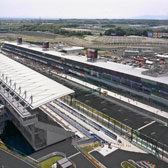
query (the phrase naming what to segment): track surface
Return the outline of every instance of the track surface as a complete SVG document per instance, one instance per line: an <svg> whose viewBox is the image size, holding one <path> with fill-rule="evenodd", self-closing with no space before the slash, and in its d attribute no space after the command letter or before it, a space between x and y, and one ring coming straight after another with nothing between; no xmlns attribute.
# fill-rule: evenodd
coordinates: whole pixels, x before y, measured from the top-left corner
<svg viewBox="0 0 168 168"><path fill-rule="evenodd" d="M36 167L28 163L23 161L24 160L21 160L18 158L0 149L0 167L9 168L36 168Z"/></svg>
<svg viewBox="0 0 168 168"><path fill-rule="evenodd" d="M121 167L121 163L124 161L128 161L130 159L136 161L134 162L141 161L149 161L151 163L156 165L156 167L154 168L166 168L168 167L168 163L166 163L158 159L154 156L150 154L144 154L132 152L123 151L119 150L116 151L110 154L105 157L100 154L99 153L95 151L90 154L95 157L98 160L104 165L109 168L117 168Z"/></svg>

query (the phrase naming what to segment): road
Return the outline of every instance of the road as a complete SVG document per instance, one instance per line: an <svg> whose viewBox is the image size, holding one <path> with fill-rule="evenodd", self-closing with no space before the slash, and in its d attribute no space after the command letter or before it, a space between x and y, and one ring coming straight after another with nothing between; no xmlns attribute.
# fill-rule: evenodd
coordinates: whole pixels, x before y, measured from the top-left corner
<svg viewBox="0 0 168 168"><path fill-rule="evenodd" d="M9 168L37 168L37 167L27 162L22 159L21 159L14 155L10 153L9 153L6 151L0 148L0 167Z"/></svg>

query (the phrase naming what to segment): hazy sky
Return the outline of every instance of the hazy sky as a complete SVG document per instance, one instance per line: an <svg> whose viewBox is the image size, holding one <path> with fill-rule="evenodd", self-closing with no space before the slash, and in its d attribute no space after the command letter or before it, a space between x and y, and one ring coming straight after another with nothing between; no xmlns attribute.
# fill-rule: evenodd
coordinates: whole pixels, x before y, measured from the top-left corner
<svg viewBox="0 0 168 168"><path fill-rule="evenodd" d="M33 17L40 18L38 17L45 18L131 18L139 16L150 15L164 15L168 16L168 0L0 0L0 17Z"/></svg>

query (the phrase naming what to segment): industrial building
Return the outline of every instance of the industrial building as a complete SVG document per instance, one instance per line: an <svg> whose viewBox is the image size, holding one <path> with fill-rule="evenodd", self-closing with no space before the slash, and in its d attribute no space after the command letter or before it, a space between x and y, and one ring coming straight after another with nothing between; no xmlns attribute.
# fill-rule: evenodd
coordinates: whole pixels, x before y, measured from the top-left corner
<svg viewBox="0 0 168 168"><path fill-rule="evenodd" d="M168 106L168 76L159 71L158 74L162 74L156 77L143 73L148 70L142 68L134 67L113 62L102 60L101 61L97 58L93 59L88 59L88 57L80 55L71 55L63 53L53 50L43 51L42 47L35 46L31 46L28 44L23 44L19 45L14 42L5 42L2 47L1 51L7 54L12 54L37 61L52 67L66 74L72 75L80 79L94 84L101 87L105 88L109 90L113 90L115 89L122 93L130 94L135 95L146 100L147 101L151 101L156 103L162 106Z"/></svg>
<svg viewBox="0 0 168 168"><path fill-rule="evenodd" d="M59 124L51 120L44 112L41 108L41 106L61 97L73 93L74 91L46 77L17 62L7 57L0 53L0 60L1 64L0 69L0 101L3 105L0 106L0 123L1 127L0 130L2 134L4 126L4 121L11 120L20 131L22 134L35 150L38 150L52 144L63 140L73 135L72 131L67 131L62 128Z"/></svg>

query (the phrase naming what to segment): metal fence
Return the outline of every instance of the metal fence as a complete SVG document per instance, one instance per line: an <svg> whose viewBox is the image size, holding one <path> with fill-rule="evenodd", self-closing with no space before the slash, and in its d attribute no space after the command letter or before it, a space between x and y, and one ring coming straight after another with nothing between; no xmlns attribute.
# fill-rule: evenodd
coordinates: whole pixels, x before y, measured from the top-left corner
<svg viewBox="0 0 168 168"><path fill-rule="evenodd" d="M75 99L70 96L66 96L61 99L63 101L74 108L75 109L81 112L91 118L95 121L98 122L103 125L107 128L116 133L124 138L128 140L133 144L146 151L149 153L150 153L163 160L168 161L168 146L166 146L166 144L161 143L156 140L151 138L128 126L122 123L95 109Z"/></svg>

